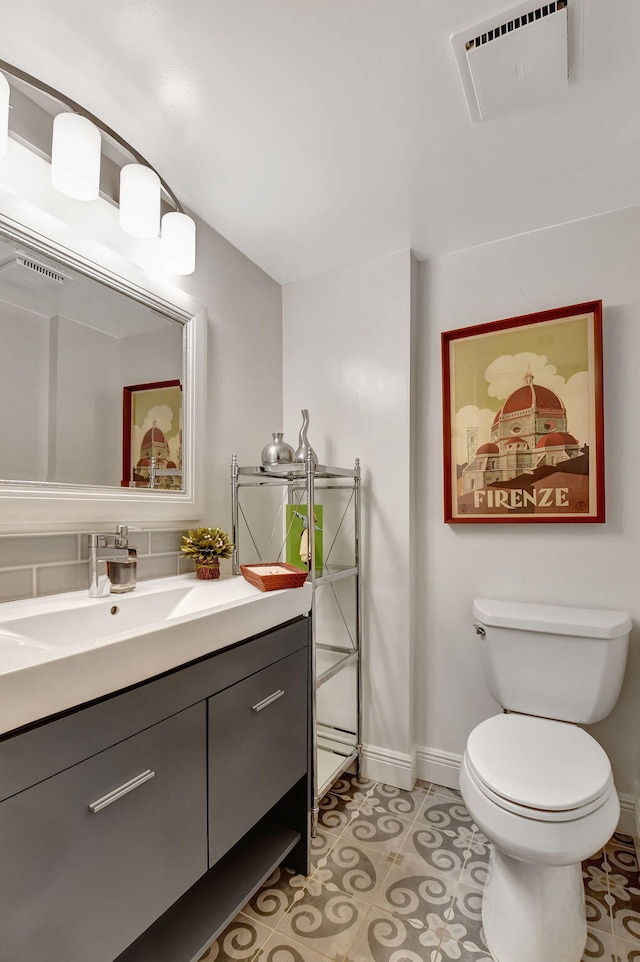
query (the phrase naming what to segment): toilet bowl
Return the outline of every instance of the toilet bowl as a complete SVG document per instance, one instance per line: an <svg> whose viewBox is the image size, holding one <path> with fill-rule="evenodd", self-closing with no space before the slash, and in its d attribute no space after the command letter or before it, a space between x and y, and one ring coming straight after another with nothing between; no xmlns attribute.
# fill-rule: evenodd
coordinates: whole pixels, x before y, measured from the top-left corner
<svg viewBox="0 0 640 962"><path fill-rule="evenodd" d="M566 723L514 714L504 714L486 720L471 733L462 764L460 782L463 798L475 823L493 844L488 878L483 895L483 919L486 941L497 962L579 962L587 939L581 861L600 849L612 835L619 819L619 802L606 754L594 739L581 729Z"/></svg>
<svg viewBox="0 0 640 962"><path fill-rule="evenodd" d="M471 817L492 844L488 876L483 893L482 917L487 944L496 962L580 962L586 941L586 921L581 862L605 845L617 827L620 809L609 760L601 745L574 722L590 723L606 716L617 699L622 681L631 623L626 613L490 601L475 601L476 632L482 641L481 658L488 687L505 712L482 722L469 735L460 773L460 790Z"/></svg>

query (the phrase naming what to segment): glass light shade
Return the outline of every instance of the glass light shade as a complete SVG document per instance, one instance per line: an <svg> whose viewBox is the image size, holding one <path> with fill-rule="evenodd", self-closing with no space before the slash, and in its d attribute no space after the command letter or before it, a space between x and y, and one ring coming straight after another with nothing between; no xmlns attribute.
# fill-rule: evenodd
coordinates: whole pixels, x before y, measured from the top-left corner
<svg viewBox="0 0 640 962"><path fill-rule="evenodd" d="M120 174L119 220L122 230L135 237L144 238L158 237L160 230L161 185L159 176L151 169L139 164L129 164L122 168Z"/></svg>
<svg viewBox="0 0 640 962"><path fill-rule="evenodd" d="M179 212L169 212L162 217L161 245L162 259L165 267L174 274L185 275L193 273L195 269L195 247L196 231L195 222L188 216Z"/></svg>
<svg viewBox="0 0 640 962"><path fill-rule="evenodd" d="M10 92L10 86L4 75L0 72L0 157L4 156L7 152L8 146L9 106Z"/></svg>
<svg viewBox="0 0 640 962"><path fill-rule="evenodd" d="M61 113L54 118L51 169L52 182L61 193L78 200L93 200L98 197L101 153L101 136L97 127L87 119L79 115L71 113Z"/></svg>

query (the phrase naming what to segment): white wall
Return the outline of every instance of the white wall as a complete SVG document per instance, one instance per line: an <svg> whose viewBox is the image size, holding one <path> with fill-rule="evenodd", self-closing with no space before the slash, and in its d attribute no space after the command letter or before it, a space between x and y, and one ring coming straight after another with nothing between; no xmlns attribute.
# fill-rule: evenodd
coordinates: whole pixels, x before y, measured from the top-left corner
<svg viewBox="0 0 640 962"><path fill-rule="evenodd" d="M3 303L0 350L0 477L9 480L30 479L47 480L47 452L49 369L49 318L7 303ZM31 363L27 369L16 363L17 358L30 357Z"/></svg>
<svg viewBox="0 0 640 962"><path fill-rule="evenodd" d="M637 749L640 726L640 589L640 521L639 498L640 453L636 425L640 412L640 212L633 208L448 255L420 265L420 317L417 346L417 512L414 520L423 549L416 595L418 636L416 739L419 745L444 753L461 754L471 728L499 709L487 693L481 677L476 637L470 627L472 598L483 597L621 609L631 612L635 625L622 697L610 718L590 729L611 757L618 791L636 794L640 789L640 760ZM607 522L603 525L445 525L442 520L442 477L440 331L600 298L604 305L605 427Z"/></svg>
<svg viewBox="0 0 640 962"><path fill-rule="evenodd" d="M411 538L410 499L410 393L411 285L412 256L407 250L286 286L283 290L283 333L285 437L296 447L303 406L310 410L309 439L322 463L351 467L355 456L362 458L364 499L363 503L365 684L365 741L373 754L400 753L399 766L409 766L412 747L409 543Z"/></svg>

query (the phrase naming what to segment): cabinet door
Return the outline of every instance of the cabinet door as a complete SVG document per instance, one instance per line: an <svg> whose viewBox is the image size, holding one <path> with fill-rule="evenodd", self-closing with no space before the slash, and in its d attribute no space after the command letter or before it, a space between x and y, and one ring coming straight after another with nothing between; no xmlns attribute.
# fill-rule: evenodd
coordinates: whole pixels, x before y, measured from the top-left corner
<svg viewBox="0 0 640 962"><path fill-rule="evenodd" d="M211 866L240 839L306 772L308 763L307 650L301 650L262 670L209 699L209 862Z"/></svg>
<svg viewBox="0 0 640 962"><path fill-rule="evenodd" d="M207 870L206 783L206 702L202 702L178 714L0 804L0 962L111 962Z"/></svg>

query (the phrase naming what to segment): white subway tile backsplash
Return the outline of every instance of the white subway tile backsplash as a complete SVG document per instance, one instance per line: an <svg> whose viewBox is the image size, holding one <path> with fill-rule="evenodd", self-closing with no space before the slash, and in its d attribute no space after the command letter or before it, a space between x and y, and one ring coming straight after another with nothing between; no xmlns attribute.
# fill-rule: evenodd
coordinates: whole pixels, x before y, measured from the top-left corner
<svg viewBox="0 0 640 962"><path fill-rule="evenodd" d="M38 596L77 590L88 587L89 581L87 562L80 561L73 563L36 567L36 592Z"/></svg>
<svg viewBox="0 0 640 962"><path fill-rule="evenodd" d="M82 590L88 588L88 534L68 532L51 534L43 532L20 535L0 535L0 602L75 590ZM181 537L191 525L169 523L166 528L153 530L129 530L129 544L138 551L138 566L137 575L139 580L170 576L195 570L193 564L180 554ZM99 523L94 530L103 530Z"/></svg>
<svg viewBox="0 0 640 962"><path fill-rule="evenodd" d="M190 558L184 555L180 555L179 560L179 573L181 574L193 572L195 571L195 562Z"/></svg>
<svg viewBox="0 0 640 962"><path fill-rule="evenodd" d="M10 535L0 537L0 569L4 568L67 561L76 561L80 558L79 549L79 534L62 534Z"/></svg>
<svg viewBox="0 0 640 962"><path fill-rule="evenodd" d="M0 570L0 601L7 601L30 597L33 595L33 568L22 568L17 570L8 569Z"/></svg>
<svg viewBox="0 0 640 962"><path fill-rule="evenodd" d="M128 536L128 542L129 546L136 549L139 555L145 555L149 553L150 532L142 530L138 531L131 531L130 529Z"/></svg>
<svg viewBox="0 0 640 962"><path fill-rule="evenodd" d="M160 577L174 576L178 574L178 557L176 553L171 554L157 555L150 555L138 558L137 571L137 579L140 581Z"/></svg>
<svg viewBox="0 0 640 962"><path fill-rule="evenodd" d="M157 553L179 552L182 535L186 532L182 531L161 531L150 531L150 550L152 554Z"/></svg>

